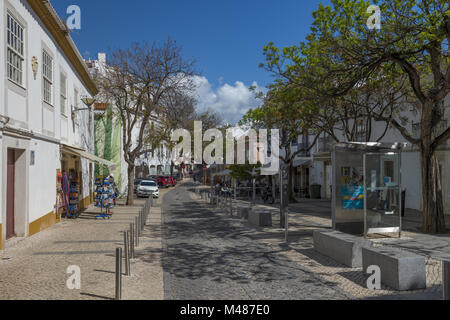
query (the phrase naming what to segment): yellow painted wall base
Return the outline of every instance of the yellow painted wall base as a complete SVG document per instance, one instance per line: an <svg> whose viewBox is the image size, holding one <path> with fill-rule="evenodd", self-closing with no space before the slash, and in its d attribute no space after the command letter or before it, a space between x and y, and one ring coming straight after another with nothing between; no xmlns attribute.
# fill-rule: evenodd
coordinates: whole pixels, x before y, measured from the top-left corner
<svg viewBox="0 0 450 320"><path fill-rule="evenodd" d="M56 224L57 223L56 214L53 212L50 213L31 223L30 222L29 229L29 236L31 236L40 232Z"/></svg>
<svg viewBox="0 0 450 320"><path fill-rule="evenodd" d="M79 206L81 210L88 208L88 207L91 203L90 199L91 200L90 196L89 195L88 197L87 197L80 201Z"/></svg>

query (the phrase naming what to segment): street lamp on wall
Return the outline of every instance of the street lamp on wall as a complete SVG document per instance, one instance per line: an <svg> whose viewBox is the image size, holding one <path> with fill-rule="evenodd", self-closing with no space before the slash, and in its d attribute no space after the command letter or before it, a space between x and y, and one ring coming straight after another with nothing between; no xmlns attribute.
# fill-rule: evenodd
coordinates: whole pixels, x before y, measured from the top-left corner
<svg viewBox="0 0 450 320"><path fill-rule="evenodd" d="M81 98L81 100L87 108L78 108L72 109L71 116L73 121L75 121L76 117L76 112L83 111L89 111L89 122L88 126L89 132L89 136L91 136L92 130L91 131L92 123L92 118L91 114L92 110L92 106L96 101L97 100L93 97L90 97L86 96Z"/></svg>
<svg viewBox="0 0 450 320"><path fill-rule="evenodd" d="M91 111L91 109L92 105L96 102L95 98L85 97L80 99L87 107L88 108L78 108L72 109L71 115L73 120L76 116L76 112L83 111Z"/></svg>

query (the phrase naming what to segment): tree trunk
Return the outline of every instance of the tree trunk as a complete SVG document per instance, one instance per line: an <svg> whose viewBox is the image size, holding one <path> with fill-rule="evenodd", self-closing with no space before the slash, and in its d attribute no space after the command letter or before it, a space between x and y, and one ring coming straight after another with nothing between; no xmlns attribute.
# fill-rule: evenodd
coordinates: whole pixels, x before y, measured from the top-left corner
<svg viewBox="0 0 450 320"><path fill-rule="evenodd" d="M443 206L443 200L441 178L437 157L426 149L421 151L422 181L422 190L423 212L423 231L427 233L441 233L446 231L445 222L445 218Z"/></svg>
<svg viewBox="0 0 450 320"><path fill-rule="evenodd" d="M289 203L297 203L297 200L295 199L294 186L294 170L295 172L292 162L289 165L288 185L288 199Z"/></svg>
<svg viewBox="0 0 450 320"><path fill-rule="evenodd" d="M128 164L128 185L127 200L126 205L129 206L133 206L134 204L134 190L135 170L135 165L132 165Z"/></svg>

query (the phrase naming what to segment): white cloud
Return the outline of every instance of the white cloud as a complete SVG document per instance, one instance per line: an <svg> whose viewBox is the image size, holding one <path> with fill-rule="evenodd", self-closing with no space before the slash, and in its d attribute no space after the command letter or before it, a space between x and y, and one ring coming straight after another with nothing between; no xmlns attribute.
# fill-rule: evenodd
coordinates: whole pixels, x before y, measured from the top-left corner
<svg viewBox="0 0 450 320"><path fill-rule="evenodd" d="M207 78L198 76L194 77L194 82L197 88L196 93L198 101L197 105L199 110L211 109L222 115L224 121L233 125L240 121L245 114L249 109L258 107L261 103L261 99L256 99L255 94L243 82L238 81L233 85L223 84L216 90L213 89ZM266 91L264 88L260 88L256 82L251 85L257 87L256 91Z"/></svg>

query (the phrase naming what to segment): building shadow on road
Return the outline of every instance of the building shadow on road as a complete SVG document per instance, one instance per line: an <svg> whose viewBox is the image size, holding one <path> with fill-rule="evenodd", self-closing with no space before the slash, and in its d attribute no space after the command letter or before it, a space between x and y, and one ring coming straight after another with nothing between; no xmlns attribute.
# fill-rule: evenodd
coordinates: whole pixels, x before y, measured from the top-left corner
<svg viewBox="0 0 450 320"><path fill-rule="evenodd" d="M234 219L217 213L195 202L181 202L170 206L171 214L164 214L164 241L167 247L165 253L166 258L163 264L164 271L176 277L193 280L207 277L216 282L234 281L240 283L259 282L268 284L276 280L282 283L289 283L307 281L315 282L321 285L325 284L318 279L310 280L304 274L314 275L287 257L283 253L286 249L267 245L257 241L271 237L275 239L283 237L277 234L267 234L250 235L248 226L237 226ZM311 236L309 232L300 232L292 234L298 239ZM335 286L334 282L326 284L330 286Z"/></svg>

